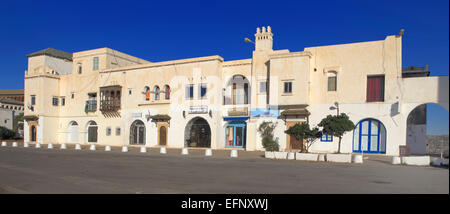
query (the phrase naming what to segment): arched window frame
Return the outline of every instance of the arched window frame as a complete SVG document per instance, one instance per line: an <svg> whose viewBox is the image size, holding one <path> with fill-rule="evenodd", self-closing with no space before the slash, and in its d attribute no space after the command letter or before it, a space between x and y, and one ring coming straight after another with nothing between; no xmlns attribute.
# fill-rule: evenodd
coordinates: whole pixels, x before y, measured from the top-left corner
<svg viewBox="0 0 450 214"><path fill-rule="evenodd" d="M157 84L154 88L154 92L155 94L154 98L155 100L159 100L160 98L160 89L158 85Z"/></svg>
<svg viewBox="0 0 450 214"><path fill-rule="evenodd" d="M170 86L169 85L166 85L164 86L165 100L170 100Z"/></svg>

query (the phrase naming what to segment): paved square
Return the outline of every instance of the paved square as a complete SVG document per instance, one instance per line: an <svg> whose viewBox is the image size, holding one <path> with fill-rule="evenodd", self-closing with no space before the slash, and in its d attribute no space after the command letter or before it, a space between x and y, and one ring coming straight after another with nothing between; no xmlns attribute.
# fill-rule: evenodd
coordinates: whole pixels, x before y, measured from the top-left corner
<svg viewBox="0 0 450 214"><path fill-rule="evenodd" d="M100 147L97 151L90 151L86 148L82 151L77 151L70 147L66 150L55 149L51 150L44 146L40 149L15 147L0 147L0 193L161 193L319 193L323 194L332 193L449 193L449 172L447 168L403 166L391 165L380 160L366 161L363 165L357 164L343 164L323 162L306 162L291 160L270 160L259 157L259 153L248 154L241 151L239 158L228 158L225 151L213 151L213 157L206 157L202 155L202 151L190 151L190 155L182 157L180 150L168 150L168 154L159 154L157 149L150 149L148 153L139 153L137 148L133 148L127 153L121 153L117 149L110 152L103 152Z"/></svg>

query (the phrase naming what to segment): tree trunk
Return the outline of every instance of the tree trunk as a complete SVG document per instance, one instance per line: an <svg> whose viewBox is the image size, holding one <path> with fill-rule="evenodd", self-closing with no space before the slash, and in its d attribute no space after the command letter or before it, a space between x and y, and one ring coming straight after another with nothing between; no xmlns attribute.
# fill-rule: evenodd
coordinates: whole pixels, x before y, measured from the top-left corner
<svg viewBox="0 0 450 214"><path fill-rule="evenodd" d="M338 148L338 152L336 153L340 153L341 139L341 137L339 137Z"/></svg>

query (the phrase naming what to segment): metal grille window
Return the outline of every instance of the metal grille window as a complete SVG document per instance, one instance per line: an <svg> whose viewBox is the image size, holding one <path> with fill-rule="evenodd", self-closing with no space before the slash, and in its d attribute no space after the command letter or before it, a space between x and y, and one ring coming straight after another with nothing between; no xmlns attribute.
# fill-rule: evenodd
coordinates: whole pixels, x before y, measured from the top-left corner
<svg viewBox="0 0 450 214"><path fill-rule="evenodd" d="M86 110L87 112L92 111L96 111L97 107L97 94L95 93L89 93L88 96L89 96L87 101L86 102Z"/></svg>

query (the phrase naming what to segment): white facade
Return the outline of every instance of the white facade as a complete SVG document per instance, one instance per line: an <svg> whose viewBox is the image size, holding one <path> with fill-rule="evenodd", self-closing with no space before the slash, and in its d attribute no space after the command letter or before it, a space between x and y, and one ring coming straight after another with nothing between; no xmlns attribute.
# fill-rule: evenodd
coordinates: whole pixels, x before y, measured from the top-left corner
<svg viewBox="0 0 450 214"><path fill-rule="evenodd" d="M250 59L226 61L220 56L212 56L161 62L150 62L107 48L78 52L64 60L49 60L50 56L35 54L29 58L29 69L25 77L25 103L29 103L32 95L37 99L33 109L24 110L29 122L25 127L25 140L46 143L71 143L117 145L144 145L148 147L198 148L264 150L257 128L264 120L278 123L274 133L280 144L281 150L301 150L302 142L296 142L283 132L290 126L300 122L307 122L313 127L327 116L336 114L336 110L329 110L337 101L340 113L345 113L356 125L360 124L361 130L347 132L342 139L340 151L344 153L358 152L369 137L371 142L379 142L380 147L372 143L367 152L398 155L400 146L407 145L407 117L414 108L425 103L436 103L448 109L448 77L426 77L402 78L401 47L401 36L387 36L385 40L337 45L305 48L304 51L273 50L273 34L270 27L264 27L255 33L255 48ZM319 140L312 145L310 152L328 153L338 151L338 138L334 137L326 142ZM421 153L422 143L410 143L414 152ZM51 105L54 98L65 99L65 104ZM375 100L369 99L370 93L375 93ZM32 129L37 133L33 138Z"/></svg>

